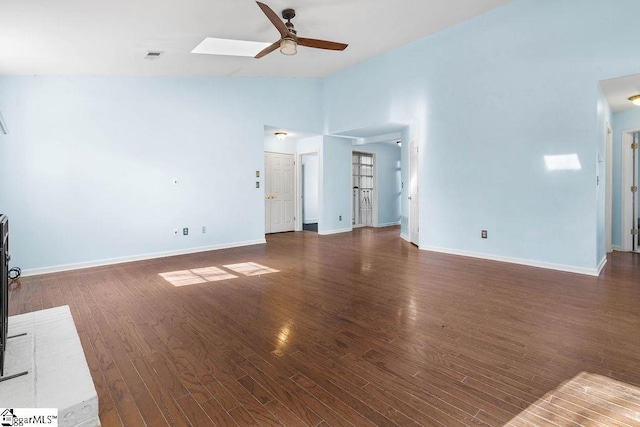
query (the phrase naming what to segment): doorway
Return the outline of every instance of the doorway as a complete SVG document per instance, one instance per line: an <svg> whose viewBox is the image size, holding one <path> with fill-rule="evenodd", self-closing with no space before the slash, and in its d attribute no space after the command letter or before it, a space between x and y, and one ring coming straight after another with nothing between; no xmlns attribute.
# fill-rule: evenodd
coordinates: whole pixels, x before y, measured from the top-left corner
<svg viewBox="0 0 640 427"><path fill-rule="evenodd" d="M305 153L300 156L301 172L301 198L300 202L301 210L302 227L303 231L307 231L318 232L318 212L319 208L318 203L319 197L319 157L317 152L312 153Z"/></svg>
<svg viewBox="0 0 640 427"><path fill-rule="evenodd" d="M362 227L375 225L374 218L374 212L376 211L374 154L362 152L354 151L352 154L352 227Z"/></svg>
<svg viewBox="0 0 640 427"><path fill-rule="evenodd" d="M265 152L264 156L265 166L265 234L292 231L294 231L295 224L294 171L294 154L288 154L269 152Z"/></svg>

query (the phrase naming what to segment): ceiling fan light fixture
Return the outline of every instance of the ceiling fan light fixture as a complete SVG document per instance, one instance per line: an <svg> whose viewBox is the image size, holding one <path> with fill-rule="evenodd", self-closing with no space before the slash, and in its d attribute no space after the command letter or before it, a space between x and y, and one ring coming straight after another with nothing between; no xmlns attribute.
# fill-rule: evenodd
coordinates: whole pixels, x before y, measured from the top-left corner
<svg viewBox="0 0 640 427"><path fill-rule="evenodd" d="M280 44L280 50L282 54L292 56L290 55L295 55L297 52L297 44L295 40L287 37L287 38L282 39L281 43Z"/></svg>
<svg viewBox="0 0 640 427"><path fill-rule="evenodd" d="M285 139L288 133L280 131L279 132L275 132L275 135L277 139L281 141Z"/></svg>
<svg viewBox="0 0 640 427"><path fill-rule="evenodd" d="M634 105L640 106L640 94L637 94L628 98Z"/></svg>

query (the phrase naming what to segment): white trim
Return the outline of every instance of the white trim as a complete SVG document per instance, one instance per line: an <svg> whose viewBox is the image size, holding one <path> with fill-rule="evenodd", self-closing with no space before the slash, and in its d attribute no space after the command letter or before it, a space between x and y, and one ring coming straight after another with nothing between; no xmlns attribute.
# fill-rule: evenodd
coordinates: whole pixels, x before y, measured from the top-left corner
<svg viewBox="0 0 640 427"><path fill-rule="evenodd" d="M605 251L608 253L612 251L612 221L613 203L612 199L613 195L613 131L609 122L606 122L606 128L605 145L606 161L605 166L606 168L605 189Z"/></svg>
<svg viewBox="0 0 640 427"><path fill-rule="evenodd" d="M630 226L633 222L632 214L633 212L633 198L629 188L633 185L633 150L630 148L633 141L633 134L640 131L640 129L630 129L622 131L622 145L621 149L622 155L622 165L621 196L622 200L621 225L621 245L623 251L632 251L633 247L632 235L630 233Z"/></svg>
<svg viewBox="0 0 640 427"><path fill-rule="evenodd" d="M0 133L5 134L5 136L8 132L8 129L4 120L1 113L0 114Z"/></svg>
<svg viewBox="0 0 640 427"><path fill-rule="evenodd" d="M612 248L613 251L622 251L622 247L621 246L613 245Z"/></svg>
<svg viewBox="0 0 640 427"><path fill-rule="evenodd" d="M391 222L379 224L374 227L378 228L387 227L391 226L395 226L400 225L400 221L393 221L395 222Z"/></svg>
<svg viewBox="0 0 640 427"><path fill-rule="evenodd" d="M318 169L317 174L318 192L317 199L318 213L321 209L320 198L321 173L320 152L318 149L313 151L297 152L295 160L297 162L295 170L296 178L295 186L296 190L296 210L295 231L303 231L303 226L305 223L303 220L303 214L302 212L303 208L301 199L303 195L302 180L302 157L305 155L310 155L315 154L318 158ZM319 219L315 219L312 223L314 222L319 224Z"/></svg>
<svg viewBox="0 0 640 427"><path fill-rule="evenodd" d="M607 256L605 255L599 264L597 268L597 272L596 276L599 276L602 271L604 268L607 262Z"/></svg>
<svg viewBox="0 0 640 427"><path fill-rule="evenodd" d="M309 224L318 223L318 219L316 218L310 218L308 219L306 220L308 221L303 221L303 224Z"/></svg>
<svg viewBox="0 0 640 427"><path fill-rule="evenodd" d="M343 228L345 229L341 229L326 231L318 232L319 235L330 235L344 233L353 231L353 229L351 228Z"/></svg>
<svg viewBox="0 0 640 427"><path fill-rule="evenodd" d="M409 200L407 216L408 218L408 233L411 243L420 246L420 235L421 231L420 224L420 188L421 184L420 177L420 166L419 143L417 139L414 137L409 139L408 150L408 180L407 178L408 187L407 191ZM412 178L415 178L415 193L413 193L412 182ZM412 210L412 204L415 204L416 209L415 216ZM413 201L415 197L419 200L417 202ZM413 171L415 165L415 175ZM413 231L414 227L416 231Z"/></svg>
<svg viewBox="0 0 640 427"><path fill-rule="evenodd" d="M354 227L372 226L377 228L378 218L378 170L377 161L378 153L374 151L364 150L359 149L357 144L356 146L352 146L351 157L351 165L352 169L350 190L351 196L351 217L354 218L354 211L355 207L353 203L353 156L354 152L362 153L371 155L373 164L372 168L373 178L373 187L372 210L372 223L369 225L357 225Z"/></svg>
<svg viewBox="0 0 640 427"><path fill-rule="evenodd" d="M185 249L167 251L163 252L151 253L125 257L121 257L70 264L22 270L23 277L89 268L153 259L217 250L261 244L266 244L266 239L259 239L257 240L232 243Z"/></svg>
<svg viewBox="0 0 640 427"><path fill-rule="evenodd" d="M508 257L499 256L488 254L465 251L428 246L420 246L418 249L453 255L457 255L488 260L522 265L547 269L567 272L595 276L599 276L599 268L586 268L567 265L543 262L531 260Z"/></svg>
<svg viewBox="0 0 640 427"><path fill-rule="evenodd" d="M406 234L401 233L400 236L400 238L408 242L409 243L411 243L409 236Z"/></svg>

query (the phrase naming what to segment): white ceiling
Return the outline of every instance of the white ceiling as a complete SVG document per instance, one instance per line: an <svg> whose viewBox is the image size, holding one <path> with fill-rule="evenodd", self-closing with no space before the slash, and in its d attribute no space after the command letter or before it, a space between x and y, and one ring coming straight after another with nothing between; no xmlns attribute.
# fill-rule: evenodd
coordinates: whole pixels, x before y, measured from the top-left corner
<svg viewBox="0 0 640 427"><path fill-rule="evenodd" d="M285 8L295 8L297 15L293 21L300 36L348 43L349 47L343 52L327 51L300 47L296 56L287 57L276 51L262 59L194 54L189 52L206 37L212 37L267 42L277 41L279 34L253 0L2 0L0 8L0 75L114 75L137 76L217 76L320 77L325 76L505 4L511 0L264 0L278 15ZM149 50L164 51L163 56L156 60L143 59Z"/></svg>
<svg viewBox="0 0 640 427"><path fill-rule="evenodd" d="M634 108L640 108L628 100L628 98L634 95L640 94L640 73L632 75L606 80L600 82L602 89L613 112L618 112Z"/></svg>

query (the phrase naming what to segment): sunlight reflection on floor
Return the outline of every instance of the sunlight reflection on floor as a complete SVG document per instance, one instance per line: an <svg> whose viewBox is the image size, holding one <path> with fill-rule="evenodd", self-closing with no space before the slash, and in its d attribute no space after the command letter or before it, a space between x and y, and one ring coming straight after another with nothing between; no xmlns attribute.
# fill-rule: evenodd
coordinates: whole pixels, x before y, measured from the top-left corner
<svg viewBox="0 0 640 427"><path fill-rule="evenodd" d="M188 270L184 270L162 273L158 275L174 286L179 287L197 284L234 279L240 277L227 270L247 276L258 276L264 274L279 272L280 271L257 263L251 262L240 263L227 265L222 268L213 266Z"/></svg>
<svg viewBox="0 0 640 427"><path fill-rule="evenodd" d="M582 372L546 394L506 424L507 426L542 425L552 424L559 426L594 425L639 425L640 419L640 388L605 376Z"/></svg>

